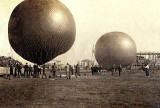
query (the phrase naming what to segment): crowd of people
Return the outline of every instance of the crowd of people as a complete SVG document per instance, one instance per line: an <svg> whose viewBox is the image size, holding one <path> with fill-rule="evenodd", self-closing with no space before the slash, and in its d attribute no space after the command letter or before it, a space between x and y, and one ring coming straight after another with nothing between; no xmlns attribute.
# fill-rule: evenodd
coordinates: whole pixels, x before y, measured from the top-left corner
<svg viewBox="0 0 160 108"><path fill-rule="evenodd" d="M103 69L102 70L102 66L94 65L96 66L91 66L91 69L92 75L96 75L97 73L101 73Z"/></svg>
<svg viewBox="0 0 160 108"><path fill-rule="evenodd" d="M51 73L48 75L46 74L46 66L44 65L40 66L35 64L32 66L27 63L23 66L22 64L18 63L14 64L16 65L10 64L10 70L9 79L11 79L11 77L24 78L41 78L39 77L44 78L55 78L57 76L56 73L58 69L56 63L55 63L50 67L52 68L47 70L47 71ZM71 75L75 75L76 79L78 75L79 77L80 75L80 68L79 64L73 66L68 63L67 63L65 67L64 68L65 73L66 75L66 79L71 79ZM59 70L60 75L60 79L62 77L61 73Z"/></svg>
<svg viewBox="0 0 160 108"><path fill-rule="evenodd" d="M122 65L121 64L117 66L114 64L113 63L111 71L112 73L112 77L117 70L118 70L119 76L121 75L122 69ZM141 69L145 72L145 74L148 78L150 70L149 69L149 64L145 64L144 67L143 65Z"/></svg>
<svg viewBox="0 0 160 108"><path fill-rule="evenodd" d="M121 75L122 69L122 65L121 64L116 66L114 63L112 66L111 73L112 71L112 77L117 70L118 70L119 77Z"/></svg>
<svg viewBox="0 0 160 108"><path fill-rule="evenodd" d="M16 65L10 64L10 71L9 80L11 77L26 78L47 78L45 79L50 78L54 78L58 75L56 75L57 70L57 66L55 62L53 65L52 65L50 70L48 69L47 71L51 73L49 76L46 73L46 66L44 65L40 66L35 64L32 66L27 63L23 66L22 64L18 63L14 64ZM66 79L71 79L72 74L73 75L77 78L77 76L80 76L80 68L79 64L77 64L73 66L68 63L67 63L65 67L64 68L65 73L66 75ZM122 70L122 65L117 65L113 64L110 70L112 75L113 76L116 72L117 70L120 77ZM96 75L97 73L101 73L103 70L102 66L94 65L96 66L91 66L91 71L92 75ZM142 69L145 73L148 78L149 74L149 65L147 64L144 66L142 66ZM60 79L62 76L61 71L59 71ZM23 68L23 73L22 71Z"/></svg>
<svg viewBox="0 0 160 108"><path fill-rule="evenodd" d="M38 76L42 74L41 70L42 72L42 68L40 66L36 65L36 64L32 66L30 64L29 66L27 62L24 66L22 64L18 63L14 64L16 65L11 64L9 65L10 67L10 73L9 78L12 77L17 77L22 78L20 77L28 78L32 78L30 77L36 78L40 77ZM22 73L22 68L24 70ZM43 72L45 70L44 68Z"/></svg>
<svg viewBox="0 0 160 108"><path fill-rule="evenodd" d="M118 75L121 76L121 71L122 73L123 68L121 64L119 65L117 65L113 64L110 68L109 67L107 71L110 71L112 76L114 76L114 73L115 75L118 70ZM92 66L91 69L92 75L96 75L97 73L101 73L103 70L102 66L94 65L96 66ZM149 74L150 72L149 64L146 64L139 69L141 69L145 72L145 76L148 77L151 75Z"/></svg>
<svg viewBox="0 0 160 108"><path fill-rule="evenodd" d="M114 63L112 66L111 73L112 71L112 77L117 70L118 70L119 76L121 75L122 69L122 65L121 64L116 66ZM150 72L149 68L149 64L146 64L139 69L142 69L144 71L146 76L149 77L149 72Z"/></svg>
<svg viewBox="0 0 160 108"><path fill-rule="evenodd" d="M67 79L71 79L71 74L72 76L75 72L75 76L77 79L77 76L80 76L80 68L79 64L72 66L68 63L67 64L65 67L66 77Z"/></svg>
<svg viewBox="0 0 160 108"><path fill-rule="evenodd" d="M107 70L110 71L111 71L112 75L112 77L117 70L118 70L119 76L121 75L122 67L121 65L116 66L115 64L109 69ZM94 65L96 66L92 66L91 69L92 75L96 75L97 73L101 73L104 69L103 70L102 66Z"/></svg>

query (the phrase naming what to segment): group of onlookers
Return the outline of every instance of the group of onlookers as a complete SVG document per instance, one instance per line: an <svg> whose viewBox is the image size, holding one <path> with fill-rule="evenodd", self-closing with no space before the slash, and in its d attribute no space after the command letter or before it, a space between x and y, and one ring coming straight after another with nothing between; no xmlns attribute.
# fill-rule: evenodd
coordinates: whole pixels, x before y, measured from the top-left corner
<svg viewBox="0 0 160 108"><path fill-rule="evenodd" d="M121 75L122 69L122 65L120 64L121 65L117 65L113 64L112 67L111 71L112 73L112 77L117 70L118 70L119 77Z"/></svg>
<svg viewBox="0 0 160 108"><path fill-rule="evenodd" d="M21 77L27 78L31 78L31 77L35 78L39 78L41 75L41 78L45 78L49 77L50 78L54 78L56 77L57 67L56 63L54 63L51 67L51 71L50 69L51 75L49 76L46 75L46 69L45 65L40 66L35 64L34 63L33 67L27 63L23 66L22 64L18 63L14 64L16 65L10 64L10 71L9 80L11 76L16 77L22 78ZM76 76L74 77L80 76L80 68L79 64L77 64L73 66L68 63L67 63L64 69L66 75L66 79L71 79L71 76L74 75ZM118 70L119 76L121 75L122 69L122 65L117 65L113 64L110 70L112 74L112 77L117 70ZM91 67L91 71L92 75L94 75L98 73L101 73L103 69L102 66L101 66L96 65ZM146 76L149 76L149 66L147 63L144 67L143 65L142 68L145 72ZM60 79L62 76L60 71L60 73ZM24 70L22 73L22 69Z"/></svg>
<svg viewBox="0 0 160 108"><path fill-rule="evenodd" d="M65 67L66 77L67 79L71 79L71 74L72 76L75 72L75 76L77 79L77 76L80 76L80 68L79 64L73 66L68 63L67 64Z"/></svg>
<svg viewBox="0 0 160 108"><path fill-rule="evenodd" d="M56 73L58 69L56 63L55 63L52 65L50 71L48 68L48 70L51 74L48 75L50 76L47 76L46 71L46 66L44 65L40 66L35 64L32 66L27 63L23 66L22 64L16 63L15 65L11 64L10 65L10 71L9 80L12 76L15 77L22 78L20 77L27 78L39 78L41 75L41 78L55 78L57 76ZM75 72L75 76L77 79L77 76L80 76L80 68L79 64L73 66L68 63L67 63L64 69L65 71L66 77L67 79L71 79L71 75L74 75ZM61 72L60 73L60 77L62 77ZM23 73L22 71L23 68Z"/></svg>
<svg viewBox="0 0 160 108"><path fill-rule="evenodd" d="M108 67L108 71L110 71L112 75L113 76L118 70L118 75L121 76L122 69L122 65L120 64L121 65L117 65L113 64L109 69ZM92 66L91 69L92 75L94 75L98 73L102 72L103 69L102 66L94 65L96 66ZM146 76L148 77L150 72L149 71L149 64L144 64L146 65L142 66L142 70L144 71Z"/></svg>
<svg viewBox="0 0 160 108"><path fill-rule="evenodd" d="M102 72L102 66L94 65L96 66L91 66L91 70L93 76L94 75L98 73Z"/></svg>
<svg viewBox="0 0 160 108"><path fill-rule="evenodd" d="M122 71L122 65L120 65L116 66L115 63L112 67L112 72L111 70L112 74L113 77L114 71L115 73L117 69L119 73L119 77L120 76ZM149 74L149 64L144 64L146 65L142 66L142 69L145 73L148 78Z"/></svg>
<svg viewBox="0 0 160 108"><path fill-rule="evenodd" d="M33 65L33 68L30 64L29 66L27 62L24 66L22 64L18 63L14 64L16 65L10 64L10 72L9 79L11 76L16 77L22 78L20 77L28 78L33 77L34 78L38 78L39 76L40 74L41 76L42 71L41 73L42 69L41 67L37 65ZM23 72L22 70L23 68Z"/></svg>
<svg viewBox="0 0 160 108"><path fill-rule="evenodd" d="M119 74L119 77L121 75L122 67L123 66L119 65L118 66L114 64L110 69L107 69L112 72L112 77L117 70L118 70ZM102 66L94 65L96 66L92 66L91 69L92 75L94 75L98 73L101 73L103 70Z"/></svg>
<svg viewBox="0 0 160 108"><path fill-rule="evenodd" d="M27 78L31 78L31 77L35 78L39 78L41 74L42 78L45 78L43 77L47 78L45 65L40 66L35 64L32 66L27 64L29 63L27 63L23 66L22 64L16 63L15 65L11 64L10 65L10 72L9 79L11 76L16 77L22 78L20 77ZM54 78L56 70L56 65L55 63L52 67L51 72L54 74L52 74ZM22 70L23 68L23 72Z"/></svg>
<svg viewBox="0 0 160 108"><path fill-rule="evenodd" d="M112 74L113 77L114 73L118 70L119 74L120 77L122 70L122 65L121 64L117 66L114 64L113 65L111 70ZM149 74L149 64L145 64L143 67L142 65L142 69L145 73L148 78Z"/></svg>

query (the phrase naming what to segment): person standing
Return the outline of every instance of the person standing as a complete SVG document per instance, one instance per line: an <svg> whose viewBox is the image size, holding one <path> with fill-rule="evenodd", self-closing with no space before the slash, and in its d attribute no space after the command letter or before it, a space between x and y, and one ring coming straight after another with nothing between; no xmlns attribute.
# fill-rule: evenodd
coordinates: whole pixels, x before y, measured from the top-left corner
<svg viewBox="0 0 160 108"><path fill-rule="evenodd" d="M76 65L74 65L74 70L75 76L77 79L77 76Z"/></svg>
<svg viewBox="0 0 160 108"><path fill-rule="evenodd" d="M119 75L120 77L122 69L121 63L118 67Z"/></svg>
<svg viewBox="0 0 160 108"><path fill-rule="evenodd" d="M41 74L41 69L40 65L36 66L38 67L37 70L38 70L37 73L37 77L39 78Z"/></svg>
<svg viewBox="0 0 160 108"><path fill-rule="evenodd" d="M76 66L76 72L79 77L80 75L80 68L78 63Z"/></svg>
<svg viewBox="0 0 160 108"><path fill-rule="evenodd" d="M70 64L70 70L72 76L74 71L72 66Z"/></svg>
<svg viewBox="0 0 160 108"><path fill-rule="evenodd" d="M28 67L28 63L27 62L25 66L24 64L24 76L27 77L28 77L28 69L29 71Z"/></svg>
<svg viewBox="0 0 160 108"><path fill-rule="evenodd" d="M15 63L14 76L17 77L18 65L18 63Z"/></svg>
<svg viewBox="0 0 160 108"><path fill-rule="evenodd" d="M53 66L52 64L52 70L51 71L54 78L56 77L56 67L57 69L56 64L55 62Z"/></svg>
<svg viewBox="0 0 160 108"><path fill-rule="evenodd" d="M116 71L116 66L117 65L113 64L112 69L112 77Z"/></svg>
<svg viewBox="0 0 160 108"><path fill-rule="evenodd" d="M17 68L18 73L18 77L22 77L22 73L21 70L22 68L20 63L18 63Z"/></svg>
<svg viewBox="0 0 160 108"><path fill-rule="evenodd" d="M39 65L37 65L37 79L39 76Z"/></svg>
<svg viewBox="0 0 160 108"><path fill-rule="evenodd" d="M145 67L145 72L147 77L149 77L149 65L148 63Z"/></svg>
<svg viewBox="0 0 160 108"><path fill-rule="evenodd" d="M99 69L100 75L102 72L102 66L100 64Z"/></svg>
<svg viewBox="0 0 160 108"><path fill-rule="evenodd" d="M94 72L94 68L92 64L91 68L92 76Z"/></svg>
<svg viewBox="0 0 160 108"><path fill-rule="evenodd" d="M73 69L71 65L69 65L69 79L71 79L71 75L73 75Z"/></svg>
<svg viewBox="0 0 160 108"><path fill-rule="evenodd" d="M33 66L29 65L29 71L28 69L29 73L29 77L33 76L32 75L32 67Z"/></svg>
<svg viewBox="0 0 160 108"><path fill-rule="evenodd" d="M40 76L42 72L42 69L40 65L39 66L39 72Z"/></svg>
<svg viewBox="0 0 160 108"><path fill-rule="evenodd" d="M11 79L11 75L13 78L13 66L14 65L10 64L10 69L9 80Z"/></svg>
<svg viewBox="0 0 160 108"><path fill-rule="evenodd" d="M70 79L70 66L67 62L67 65L65 67L66 75L66 79Z"/></svg>
<svg viewBox="0 0 160 108"><path fill-rule="evenodd" d="M43 67L42 78L42 80L44 75L45 79L47 79L47 76L45 72L45 64L41 67Z"/></svg>
<svg viewBox="0 0 160 108"><path fill-rule="evenodd" d="M38 71L38 65L34 64L33 66L34 70L34 76L33 74L34 78L36 78L39 76L37 75Z"/></svg>

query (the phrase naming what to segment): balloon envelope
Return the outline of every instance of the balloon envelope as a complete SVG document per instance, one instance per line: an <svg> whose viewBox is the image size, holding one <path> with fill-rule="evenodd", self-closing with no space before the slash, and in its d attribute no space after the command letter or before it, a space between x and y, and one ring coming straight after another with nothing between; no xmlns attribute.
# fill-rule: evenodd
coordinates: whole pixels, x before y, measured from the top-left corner
<svg viewBox="0 0 160 108"><path fill-rule="evenodd" d="M72 15L68 9L62 3L57 0L25 0L16 7L13 11L10 18L8 27L9 41L12 47L15 51L16 52L25 59L32 62L39 64L44 64L44 63L49 61L59 55L64 53L70 49L73 44L75 40L75 36L76 32L75 23Z"/></svg>
<svg viewBox="0 0 160 108"><path fill-rule="evenodd" d="M97 62L105 68L108 69L112 67L114 65L112 64L126 66L131 64L132 63L136 60L136 45L134 41L126 34L121 32L111 32L106 34L105 34L101 37L98 40L95 47L95 55Z"/></svg>

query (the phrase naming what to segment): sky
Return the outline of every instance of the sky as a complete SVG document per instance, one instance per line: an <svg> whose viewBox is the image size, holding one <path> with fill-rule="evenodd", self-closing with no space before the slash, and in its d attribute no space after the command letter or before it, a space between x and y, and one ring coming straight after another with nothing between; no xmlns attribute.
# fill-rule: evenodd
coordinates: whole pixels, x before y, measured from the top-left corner
<svg viewBox="0 0 160 108"><path fill-rule="evenodd" d="M117 31L124 32L128 34L135 41L137 48L137 52L160 52L160 6L159 8L160 0L59 0L62 2L69 8L75 20L76 24L76 39L73 46L69 51L64 54L54 58L60 60L64 63L68 62L71 64L77 63L77 61L84 59L93 59L92 51L93 47L98 39L104 34L108 32ZM8 22L11 14L13 10L22 0L0 0L0 56L11 56L14 58L23 62L27 62L17 54L16 54L10 46L8 39Z"/></svg>

